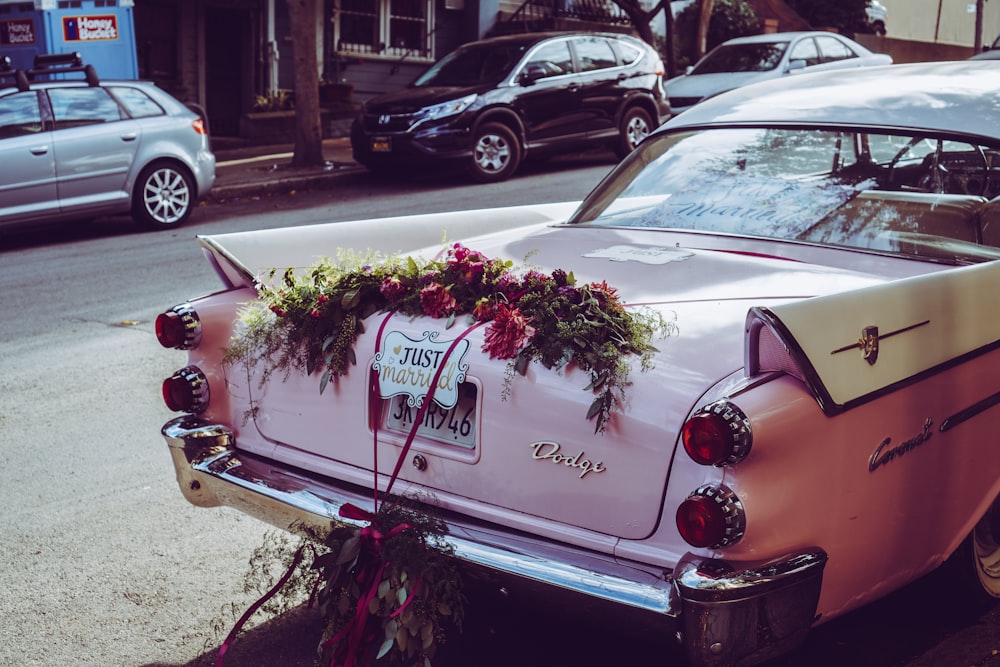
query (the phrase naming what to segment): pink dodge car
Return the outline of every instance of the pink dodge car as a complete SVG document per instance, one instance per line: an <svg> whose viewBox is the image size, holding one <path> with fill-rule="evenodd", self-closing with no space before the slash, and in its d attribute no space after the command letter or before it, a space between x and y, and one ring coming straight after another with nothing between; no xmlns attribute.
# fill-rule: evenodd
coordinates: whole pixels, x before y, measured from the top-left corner
<svg viewBox="0 0 1000 667"><path fill-rule="evenodd" d="M222 291L172 307L157 319L160 343L186 352L183 368L163 382L164 399L179 415L162 427L184 496L195 506L232 506L285 529L362 530L374 552L400 531L378 523L377 505L399 497L445 526L437 546L457 568L506 587L583 595L678 638L691 665L755 664L795 648L811 628L884 596L945 564L958 592L984 605L1000 596L1000 317L997 310L1000 268L1000 71L988 63L961 62L895 66L806 76L754 85L707 101L668 122L624 160L583 202L393 218L202 237L199 242L222 282ZM336 633L327 648L343 650Z"/></svg>

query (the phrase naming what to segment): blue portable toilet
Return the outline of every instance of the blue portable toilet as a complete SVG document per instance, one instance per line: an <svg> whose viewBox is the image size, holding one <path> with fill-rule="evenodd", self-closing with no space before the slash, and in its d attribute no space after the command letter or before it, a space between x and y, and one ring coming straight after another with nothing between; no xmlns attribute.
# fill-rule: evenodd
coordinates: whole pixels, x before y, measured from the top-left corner
<svg viewBox="0 0 1000 667"><path fill-rule="evenodd" d="M27 70L32 67L36 55L57 54L79 52L85 63L93 65L102 79L136 79L138 74L133 15L134 0L76 0L71 3L52 0L0 0L0 56L9 56L14 68Z"/></svg>

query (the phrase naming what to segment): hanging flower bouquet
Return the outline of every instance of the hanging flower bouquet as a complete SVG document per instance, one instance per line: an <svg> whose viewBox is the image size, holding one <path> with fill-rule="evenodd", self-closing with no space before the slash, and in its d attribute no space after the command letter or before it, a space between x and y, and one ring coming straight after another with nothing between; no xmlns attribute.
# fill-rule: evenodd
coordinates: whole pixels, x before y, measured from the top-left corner
<svg viewBox="0 0 1000 667"><path fill-rule="evenodd" d="M277 282L277 270L258 286L260 299L242 312L243 327L227 349L227 362L263 363L265 381L273 369L299 370L309 375L320 371L319 390L323 391L332 378L345 374L356 361L354 342L364 329L363 320L374 313L392 311L407 315L446 319L448 327L462 314L474 322L487 322L482 349L493 359L511 360L510 373L524 373L532 360L549 369L561 369L571 362L591 376L587 389L596 393L586 417L595 420L597 432L603 432L616 402L622 399L628 382L628 355L637 355L644 369L649 367L655 349L650 342L655 335L668 335L674 326L654 311L626 311L615 290L604 282L577 285L573 273L557 269L549 275L533 270L515 274L509 261L490 259L457 243L449 248L444 259L419 264L412 257L387 259L379 262L361 260L319 263L300 276L288 268Z"/></svg>

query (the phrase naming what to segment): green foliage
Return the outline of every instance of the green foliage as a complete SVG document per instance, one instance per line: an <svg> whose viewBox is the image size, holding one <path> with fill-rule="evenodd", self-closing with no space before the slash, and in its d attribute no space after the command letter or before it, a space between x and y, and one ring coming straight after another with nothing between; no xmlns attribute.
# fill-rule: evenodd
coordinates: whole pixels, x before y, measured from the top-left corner
<svg viewBox="0 0 1000 667"><path fill-rule="evenodd" d="M706 50L710 50L722 42L741 36L756 34L761 31L761 23L755 11L745 0L715 0L706 40ZM698 2L687 7L675 18L681 65L693 65L696 60L694 56L696 44L698 13Z"/></svg>
<svg viewBox="0 0 1000 667"><path fill-rule="evenodd" d="M288 90L278 90L276 91L269 91L262 95L257 95L254 104L254 110L260 112L281 111L294 109L294 99Z"/></svg>
<svg viewBox="0 0 1000 667"><path fill-rule="evenodd" d="M327 621L322 643L330 643L334 654L348 650L351 626L358 622L359 603L371 595L367 608L366 635L376 637L370 647L380 664L421 667L428 665L451 629L461 631L466 601L459 571L442 539L446 529L440 521L403 505L386 503L382 505L372 527L385 537L376 550L359 529L348 527L335 528L325 539L326 552L315 560L313 567L319 572L321 585L317 599ZM366 573L378 572L378 581L371 581Z"/></svg>
<svg viewBox="0 0 1000 667"><path fill-rule="evenodd" d="M819 28L832 28L849 35L865 23L866 17L865 8L866 4L865 0L840 0L833 2L826 0L786 0L786 4L793 9L814 27Z"/></svg>

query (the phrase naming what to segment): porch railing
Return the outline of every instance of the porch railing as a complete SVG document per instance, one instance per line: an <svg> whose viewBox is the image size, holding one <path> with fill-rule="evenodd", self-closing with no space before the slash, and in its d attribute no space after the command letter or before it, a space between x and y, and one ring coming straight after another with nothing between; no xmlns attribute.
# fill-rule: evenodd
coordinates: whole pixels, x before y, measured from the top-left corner
<svg viewBox="0 0 1000 667"><path fill-rule="evenodd" d="M539 30L549 28L554 19L570 19L599 24L621 26L630 24L630 17L611 0L525 0L504 22L508 27L521 26L525 30Z"/></svg>

